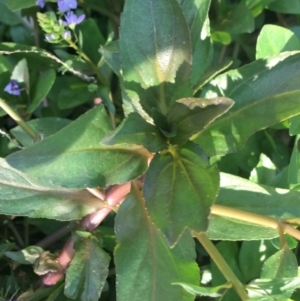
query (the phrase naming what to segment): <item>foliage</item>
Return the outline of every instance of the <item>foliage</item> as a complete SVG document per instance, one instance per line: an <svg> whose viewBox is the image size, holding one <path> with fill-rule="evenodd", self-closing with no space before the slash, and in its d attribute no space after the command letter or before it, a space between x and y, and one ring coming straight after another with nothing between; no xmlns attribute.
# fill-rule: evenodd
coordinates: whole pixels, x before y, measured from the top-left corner
<svg viewBox="0 0 300 301"><path fill-rule="evenodd" d="M51 301L67 300L110 301L170 300L175 301L204 300L241 301L248 300L300 300L300 277L298 273L300 209L299 203L300 159L300 52L299 1L263 0L112 0L108 1L84 0L0 0L0 7L0 173L0 277L0 300Z"/></svg>

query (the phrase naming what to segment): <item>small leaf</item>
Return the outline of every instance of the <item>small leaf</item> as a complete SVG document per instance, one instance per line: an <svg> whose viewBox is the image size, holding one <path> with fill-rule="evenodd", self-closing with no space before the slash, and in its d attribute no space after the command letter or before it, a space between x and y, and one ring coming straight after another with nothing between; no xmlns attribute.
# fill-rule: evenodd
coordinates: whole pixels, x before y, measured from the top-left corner
<svg viewBox="0 0 300 301"><path fill-rule="evenodd" d="M33 113L36 108L37 108L47 95L53 85L56 78L56 74L54 70L53 69L49 69L41 74L36 81L34 86L31 92L32 103L30 105L27 109L27 113Z"/></svg>
<svg viewBox="0 0 300 301"><path fill-rule="evenodd" d="M18 62L13 71L11 78L11 80L14 80L19 83L24 83L26 91L29 94L30 85L29 80L29 74L28 70L27 63L26 59L22 59L22 60Z"/></svg>
<svg viewBox="0 0 300 301"><path fill-rule="evenodd" d="M33 264L40 256L43 252L43 249L37 246L29 246L22 250L18 251L11 251L5 252L5 255L11 259L21 264Z"/></svg>
<svg viewBox="0 0 300 301"><path fill-rule="evenodd" d="M45 274L58 272L63 270L63 269L58 262L56 254L53 254L48 251L44 251L46 252L42 252L38 258L34 263L34 272L38 275L45 275Z"/></svg>
<svg viewBox="0 0 300 301"><path fill-rule="evenodd" d="M156 127L151 124L147 122L137 113L131 113L119 126L115 131L111 133L106 136L101 140L101 144L109 146L109 145L128 144L142 145L151 152L157 152L167 148L167 144L161 134Z"/></svg>
<svg viewBox="0 0 300 301"><path fill-rule="evenodd" d="M156 154L151 162L146 174L144 186L144 194L148 211L151 218L156 225L166 236L170 245L174 245L183 231L188 227L198 232L206 231L208 226L208 216L210 212L210 207L214 202L218 192L219 182L219 176L216 166L209 166L200 149L192 143L188 143L184 147L171 149L170 153L162 154Z"/></svg>
<svg viewBox="0 0 300 301"><path fill-rule="evenodd" d="M197 133L202 131L205 127L227 111L232 107L234 103L232 99L225 98L220 97L220 98L209 99L193 98L186 98L177 100L176 103L172 106L167 115L167 119L170 124L176 124L176 136L170 139L171 143L176 144L182 144L186 142L191 136Z"/></svg>
<svg viewBox="0 0 300 301"><path fill-rule="evenodd" d="M67 271L65 283L65 289L64 291L66 296L72 299L79 297L83 301L95 301L99 299L106 279L108 274L108 268L110 260L109 256L99 245L99 243L95 237L92 236L85 239L79 238L75 244L75 255Z"/></svg>
<svg viewBox="0 0 300 301"><path fill-rule="evenodd" d="M218 297L222 295L224 291L232 287L232 285L231 283L227 283L219 286L211 287L203 287L189 284L185 283L176 282L171 284L175 285L179 285L183 287L186 291L195 296L196 295L214 297Z"/></svg>
<svg viewBox="0 0 300 301"><path fill-rule="evenodd" d="M199 284L199 270L195 260L195 248L194 243L189 231L185 231L177 244L174 248L169 248L162 234L153 223L148 215L142 195L134 182L130 193L120 207L118 211L115 224L116 238L118 243L115 252L115 259L117 279L117 292L119 301L149 301L153 300L192 301L194 297L178 286L173 286L172 282L183 282L195 285ZM138 280L138 285L131 285L136 282Z"/></svg>
<svg viewBox="0 0 300 301"><path fill-rule="evenodd" d="M29 176L36 181L45 185L53 184L65 187L76 188L94 187L115 184L121 184L137 177L145 171L149 154L146 150L137 147L133 148L108 147L100 146L100 142L106 134L112 130L110 123L103 105L97 106L81 116L60 131L25 149L8 156L7 161L16 168L25 172Z"/></svg>
<svg viewBox="0 0 300 301"><path fill-rule="evenodd" d="M95 197L88 192L83 190L70 190L55 186L51 188L33 184L27 177L18 171L13 169L6 163L4 159L0 159L0 214L22 216L28 216L34 218L38 217L43 218L55 219L63 221L79 219L88 214L100 209L104 208L105 205L100 202L98 198Z"/></svg>
<svg viewBox="0 0 300 301"><path fill-rule="evenodd" d="M290 30L279 26L273 25L268 24L263 27L258 37L256 47L256 59L257 59L287 51L300 50L300 41L296 35Z"/></svg>
<svg viewBox="0 0 300 301"><path fill-rule="evenodd" d="M176 99L190 96L192 93L190 84L192 51L190 36L190 32L181 8L177 0L127 0L125 4L121 20L120 40L121 60L126 91L133 91L138 94L141 103L146 112L150 114L153 107L165 114Z"/></svg>

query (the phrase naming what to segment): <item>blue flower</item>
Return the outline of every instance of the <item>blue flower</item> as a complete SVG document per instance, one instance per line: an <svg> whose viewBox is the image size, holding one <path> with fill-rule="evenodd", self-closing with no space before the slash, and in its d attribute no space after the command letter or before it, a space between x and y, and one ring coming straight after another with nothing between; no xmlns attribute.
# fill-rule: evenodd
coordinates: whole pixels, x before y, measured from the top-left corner
<svg viewBox="0 0 300 301"><path fill-rule="evenodd" d="M71 32L69 31L64 31L63 34L63 38L66 40L70 40L71 38Z"/></svg>
<svg viewBox="0 0 300 301"><path fill-rule="evenodd" d="M70 28L74 28L75 26L76 25L80 23L84 20L85 16L83 13L82 15L78 17L71 11L72 12L68 12L65 16L65 18L66 22L64 22L65 26L69 26Z"/></svg>
<svg viewBox="0 0 300 301"><path fill-rule="evenodd" d="M13 80L12 79L6 87L5 87L4 91L12 95L17 95L18 97L21 93L22 89L21 90L17 82Z"/></svg>
<svg viewBox="0 0 300 301"><path fill-rule="evenodd" d="M71 9L76 9L77 7L77 0L58 0L57 2L59 10L64 13L65 12Z"/></svg>
<svg viewBox="0 0 300 301"><path fill-rule="evenodd" d="M37 0L36 3L36 5L42 7L40 8L44 8L45 4L45 1L43 0Z"/></svg>

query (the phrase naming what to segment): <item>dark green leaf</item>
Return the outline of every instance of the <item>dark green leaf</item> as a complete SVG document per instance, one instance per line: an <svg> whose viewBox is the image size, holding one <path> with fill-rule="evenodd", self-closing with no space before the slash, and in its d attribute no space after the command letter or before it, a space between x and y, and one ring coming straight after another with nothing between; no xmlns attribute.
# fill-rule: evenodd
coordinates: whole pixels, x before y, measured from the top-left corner
<svg viewBox="0 0 300 301"><path fill-rule="evenodd" d="M60 131L29 147L21 151L14 153L7 158L7 162L16 168L23 171L40 183L44 183L45 185L54 184L65 187L72 187L81 188L102 186L126 182L137 177L145 171L147 165L148 155L146 151L139 148L134 149L114 147L105 147L100 145L101 140L112 128L106 113L104 106L98 106L84 114Z"/></svg>
<svg viewBox="0 0 300 301"><path fill-rule="evenodd" d="M32 103L30 105L27 109L27 113L33 113L36 108L37 108L47 95L51 88L56 78L56 72L52 69L50 69L42 73L36 81L34 86L31 92Z"/></svg>
<svg viewBox="0 0 300 301"><path fill-rule="evenodd" d="M162 150L168 147L166 142L156 127L151 124L147 122L137 113L131 113L120 125L116 130L105 137L101 140L101 144L109 146L111 145L126 144L131 144L142 145L151 152L157 152Z"/></svg>
<svg viewBox="0 0 300 301"><path fill-rule="evenodd" d="M64 221L78 219L86 215L104 207L104 205L95 197L85 190L70 190L57 187L48 188L33 184L27 177L18 171L13 169L2 159L0 161L0 214L22 216L27 216L35 218L40 217Z"/></svg>
<svg viewBox="0 0 300 301"><path fill-rule="evenodd" d="M67 271L64 291L66 296L73 299L79 296L82 301L97 301L100 296L107 276L110 259L109 255L100 247L96 237L92 236L85 239L77 238L78 241L75 244L75 250L76 252Z"/></svg>
<svg viewBox="0 0 300 301"><path fill-rule="evenodd" d="M112 41L110 43L100 47L100 53L102 54L105 61L111 68L117 76L118 76L120 80L122 77L120 73L121 68L120 64L120 60L119 53L120 52L119 47L119 41Z"/></svg>
<svg viewBox="0 0 300 301"><path fill-rule="evenodd" d="M210 4L211 0L192 0L194 1L186 0L178 0L182 7L182 9L190 29L191 34L191 38L193 49L194 51L198 41L199 41L203 31L203 27L207 17Z"/></svg>
<svg viewBox="0 0 300 301"><path fill-rule="evenodd" d="M36 0L21 0L23 1L17 0L8 0L7 5L10 10L17 10L34 6L36 5Z"/></svg>
<svg viewBox="0 0 300 301"><path fill-rule="evenodd" d="M300 12L300 1L298 0L289 0L288 2L286 1L277 1L279 0L271 2L268 6L268 9L278 12L282 13L291 14L299 14Z"/></svg>
<svg viewBox="0 0 300 301"><path fill-rule="evenodd" d="M290 158L290 162L288 166L288 182L291 184L298 184L300 181L300 158L299 154L300 150L299 147L300 141L300 136L298 135L297 135L295 140L293 150Z"/></svg>
<svg viewBox="0 0 300 301"><path fill-rule="evenodd" d="M60 130L64 127L68 125L71 121L67 119L51 117L45 117L47 118L34 119L27 122L27 124L37 132L41 139L45 138L55 133ZM14 128L9 131L26 147L30 147L29 146L38 141L34 141L20 126L18 126Z"/></svg>
<svg viewBox="0 0 300 301"><path fill-rule="evenodd" d="M121 21L120 40L121 60L126 90L133 91L139 95L140 101L146 112L150 113L152 107L157 108L164 114L176 99L192 95L190 84L191 68L191 48L190 33L186 21L179 3L175 0L128 0L125 4L124 10Z"/></svg>
<svg viewBox="0 0 300 301"><path fill-rule="evenodd" d="M195 247L190 233L187 231L183 234L178 243L174 248L170 249L160 230L158 230L149 217L141 193L135 185L132 190L120 207L117 214L115 226L118 244L115 251L115 258L117 278L117 292L119 301L145 301L156 300L191 301L195 298L178 286L171 285L174 282L183 282L195 285L199 284L199 271L195 261ZM136 282L138 285L131 285Z"/></svg>
<svg viewBox="0 0 300 301"><path fill-rule="evenodd" d="M256 48L256 59L257 59L287 51L300 50L300 41L296 35L290 30L279 26L273 25L265 25L262 29L258 37Z"/></svg>
<svg viewBox="0 0 300 301"><path fill-rule="evenodd" d="M287 245L283 245L285 246L280 250L267 259L262 268L261 277L262 278L274 279L275 278L290 278L298 276L298 266L297 259L294 253L289 249Z"/></svg>
<svg viewBox="0 0 300 301"><path fill-rule="evenodd" d="M223 154L235 151L240 148L251 135L257 131L296 115L300 113L300 91L298 83L300 75L300 54L297 52L283 53L270 58L258 60L237 70L233 70L219 76L210 83L203 94L203 98L211 98L221 96L229 97L235 101L235 104L230 111L221 116L221 117L204 129L195 140L209 155Z"/></svg>
<svg viewBox="0 0 300 301"><path fill-rule="evenodd" d="M0 3L0 17L1 23L3 23L7 25L14 26L21 23L21 18L17 17L16 13L15 15L11 10L10 11L4 3Z"/></svg>
<svg viewBox="0 0 300 301"><path fill-rule="evenodd" d="M163 154L156 154L149 167L146 174L144 186L144 193L147 207L150 217L157 226L166 236L169 244L173 245L187 226L197 232L206 231L208 224L208 216L210 211L210 207L213 203L218 192L219 182L219 176L216 166L211 167L203 157L201 150L195 144L189 143L181 148L172 148L169 153Z"/></svg>
<svg viewBox="0 0 300 301"><path fill-rule="evenodd" d="M234 103L231 99L221 97L213 99L193 98L186 98L177 100L175 104L172 106L167 115L167 119L169 123L176 125L176 133L175 137L170 139L171 143L176 144L182 144L186 142L191 136L197 133L202 131L205 127L227 111L231 108Z"/></svg>
<svg viewBox="0 0 300 301"><path fill-rule="evenodd" d="M93 19L89 18L90 19L86 19L83 23L78 26L78 30L80 30L82 34L83 39L82 44L82 49L91 60L96 64L97 64L100 58L100 55L99 50L101 44L102 46L105 42L105 40L102 35L96 23Z"/></svg>

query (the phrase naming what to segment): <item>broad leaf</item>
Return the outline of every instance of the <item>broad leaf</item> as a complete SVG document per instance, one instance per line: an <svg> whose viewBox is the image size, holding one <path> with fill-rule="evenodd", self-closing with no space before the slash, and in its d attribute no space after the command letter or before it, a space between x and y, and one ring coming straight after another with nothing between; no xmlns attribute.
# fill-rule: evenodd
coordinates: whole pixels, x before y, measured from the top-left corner
<svg viewBox="0 0 300 301"><path fill-rule="evenodd" d="M8 0L7 3L8 8L11 10L17 10L25 8L28 8L36 5L36 0L21 0L23 1L15 0Z"/></svg>
<svg viewBox="0 0 300 301"><path fill-rule="evenodd" d="M299 154L300 150L299 148L300 142L299 143L300 136L298 135L297 135L295 140L293 150L290 158L290 162L288 166L288 182L291 184L298 184L300 181L300 158Z"/></svg>
<svg viewBox="0 0 300 301"><path fill-rule="evenodd" d="M78 237L74 247L76 252L66 273L65 288L64 292L66 296L72 299L79 297L83 301L95 301L99 299L106 279L108 274L108 268L110 260L109 256L100 246L100 244L96 237L92 236L85 239Z"/></svg>
<svg viewBox="0 0 300 301"><path fill-rule="evenodd" d="M36 131L39 136L41 140L55 133L60 130L66 126L71 122L70 120L56 117L44 117L46 118L33 119L27 122L28 125ZM20 126L18 126L14 128L9 131L26 147L30 147L29 146L38 141L34 141Z"/></svg>
<svg viewBox="0 0 300 301"><path fill-rule="evenodd" d="M135 148L135 149L112 147L105 147L100 145L100 141L112 128L109 122L104 106L98 106L84 114L60 131L29 147L21 151L14 153L7 158L7 162L16 168L25 172L37 181L46 185L51 184L55 184L60 186L81 188L90 187L102 186L126 182L135 178L145 171L147 164L147 158L148 154L145 149Z"/></svg>
<svg viewBox="0 0 300 301"><path fill-rule="evenodd" d="M291 14L299 14L300 12L300 1L298 0L289 0L288 2L286 1L278 1L278 0L270 3L267 8L274 11L282 13Z"/></svg>
<svg viewBox="0 0 300 301"><path fill-rule="evenodd" d="M172 106L167 115L167 119L169 124L173 124L176 128L176 136L170 139L171 143L176 144L182 144L186 142L191 136L203 130L206 126L212 122L231 108L234 103L231 99L221 97L221 98L210 99L192 98L186 98L177 100L175 104Z"/></svg>
<svg viewBox="0 0 300 301"><path fill-rule="evenodd" d="M300 215L300 210L299 201L300 192L285 189L275 188L257 184L245 179L232 175L221 173L221 186L219 194L216 201L216 204L222 205L242 210L272 217L278 219L299 219ZM212 239L231 240L247 240L270 239L279 235L276 230L253 224L241 220L229 218L224 218L213 214L210 220L208 232L208 236Z"/></svg>
<svg viewBox="0 0 300 301"><path fill-rule="evenodd" d="M20 216L28 216L34 218L46 218L64 221L79 219L86 215L102 208L105 206L95 197L85 190L70 190L59 187L55 187L49 188L34 184L24 175L18 171L13 169L2 159L0 161L0 214Z"/></svg>
<svg viewBox="0 0 300 301"><path fill-rule="evenodd" d="M140 101L147 113L151 113L151 108L155 107L165 114L175 100L184 97L190 96L192 93L190 85L191 67L191 48L190 33L186 21L179 3L175 0L127 0L125 5L121 20L120 39L121 61L126 91L133 91L139 95Z"/></svg>
<svg viewBox="0 0 300 301"><path fill-rule="evenodd" d="M300 284L300 277L293 278L289 278L267 279L257 279L248 284L246 287L251 301L271 301L288 300L292 293L295 289L299 288Z"/></svg>
<svg viewBox="0 0 300 301"><path fill-rule="evenodd" d="M27 109L27 113L33 113L36 108L37 108L47 95L53 85L56 78L56 74L54 70L50 69L42 73L36 81L34 86L31 92L32 103L30 105Z"/></svg>
<svg viewBox="0 0 300 301"><path fill-rule="evenodd" d="M287 52L265 59L261 59L235 70L233 70L219 76L208 85L202 96L205 98L212 98L220 96L228 97L234 100L235 104L232 109L202 131L194 141L197 143L210 155L224 154L237 151L253 133L257 131L296 115L300 113L300 91L298 83L300 75L300 54L297 52Z"/></svg>
<svg viewBox="0 0 300 301"><path fill-rule="evenodd" d="M101 140L101 144L106 145L130 144L142 145L151 152L157 152L167 148L168 146L167 142L165 141L160 132L157 128L143 119L140 114L136 113L131 113L119 126L115 131L109 134Z"/></svg>
<svg viewBox="0 0 300 301"><path fill-rule="evenodd" d="M257 59L287 51L300 50L300 41L296 35L290 30L279 26L273 25L265 25L262 29L258 37L256 47L256 59Z"/></svg>
<svg viewBox="0 0 300 301"><path fill-rule="evenodd" d="M0 3L0 15L1 23L12 26L12 27L21 23L21 21L19 17L14 13L10 10L9 10L5 4L6 3Z"/></svg>
<svg viewBox="0 0 300 301"><path fill-rule="evenodd" d="M195 298L178 286L171 285L175 282L185 282L195 285L199 283L199 273L198 268L195 262L195 247L190 233L187 230L182 236L178 243L174 248L170 249L160 230L158 230L149 217L141 193L134 184L132 190L120 207L117 214L115 226L116 232L116 237L118 244L115 250L115 259L117 278L117 292L119 301L140 301L161 300L184 301L191 301Z"/></svg>
<svg viewBox="0 0 300 301"><path fill-rule="evenodd" d="M274 279L275 278L287 278L294 277L298 276L298 264L297 259L294 253L289 249L286 244L282 249L277 252L267 259L262 268L261 277L262 278Z"/></svg>
<svg viewBox="0 0 300 301"><path fill-rule="evenodd" d="M21 264L34 264L34 263L39 257L43 252L43 249L37 246L29 246L24 249L19 251L11 251L5 252L5 255L11 259Z"/></svg>
<svg viewBox="0 0 300 301"><path fill-rule="evenodd" d="M156 154L151 163L146 174L144 186L144 194L148 211L151 218L156 225L166 236L170 245L174 245L185 228L190 228L198 232L206 231L208 224L208 216L210 212L210 207L214 202L218 192L219 182L219 175L216 166L210 166L203 156L201 150L195 144L189 143L181 148L173 148L169 153L163 154Z"/></svg>

